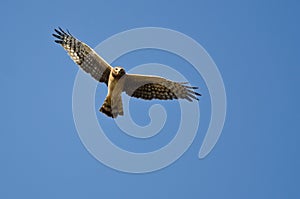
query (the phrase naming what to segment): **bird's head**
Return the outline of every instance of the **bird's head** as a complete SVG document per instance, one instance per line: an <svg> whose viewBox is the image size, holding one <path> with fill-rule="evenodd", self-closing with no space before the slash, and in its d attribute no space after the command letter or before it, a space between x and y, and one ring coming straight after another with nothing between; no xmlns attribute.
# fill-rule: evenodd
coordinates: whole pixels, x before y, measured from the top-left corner
<svg viewBox="0 0 300 199"><path fill-rule="evenodd" d="M112 75L116 78L120 78L126 73L124 69L124 68L117 66L118 67L114 67L112 71Z"/></svg>

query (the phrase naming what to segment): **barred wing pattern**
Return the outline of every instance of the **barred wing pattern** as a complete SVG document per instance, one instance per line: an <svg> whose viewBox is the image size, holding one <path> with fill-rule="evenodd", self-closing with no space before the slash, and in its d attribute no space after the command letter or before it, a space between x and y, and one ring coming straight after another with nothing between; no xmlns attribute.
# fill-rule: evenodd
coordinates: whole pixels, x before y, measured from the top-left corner
<svg viewBox="0 0 300 199"><path fill-rule="evenodd" d="M156 76L139 75L133 74L126 74L124 78L124 85L123 89L128 95L132 97L141 98L147 100L158 99L162 100L183 99L190 101L194 100L198 100L197 96L202 96L193 90L198 88L196 87L188 86L186 82L175 82Z"/></svg>
<svg viewBox="0 0 300 199"><path fill-rule="evenodd" d="M112 68L106 61L97 54L94 50L84 43L80 41L71 35L68 31L66 32L60 28L58 29L60 30L54 29L57 34L53 34L54 38L55 37L59 39L54 41L62 46L68 53L75 63L79 65L84 71L88 73L95 79L100 82L104 82L107 86L108 85L109 75Z"/></svg>

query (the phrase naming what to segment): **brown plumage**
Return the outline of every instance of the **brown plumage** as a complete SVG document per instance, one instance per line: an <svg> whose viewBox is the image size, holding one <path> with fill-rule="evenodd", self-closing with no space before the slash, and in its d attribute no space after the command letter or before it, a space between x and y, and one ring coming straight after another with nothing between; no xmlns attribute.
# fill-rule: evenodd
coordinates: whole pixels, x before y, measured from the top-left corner
<svg viewBox="0 0 300 199"><path fill-rule="evenodd" d="M104 82L108 87L108 92L105 101L99 110L110 117L115 118L119 115L123 115L123 110L121 94L123 91L130 96L147 100L157 99L161 100L184 99L190 101L199 99L196 97L202 95L194 91L198 87L192 87L187 85L187 82L175 82L161 77L135 74L126 74L125 70L121 67L112 67L91 48L71 35L68 30L67 33L59 27L59 30L55 29L56 34L52 35L58 39L54 41L61 45L68 53L75 63L79 65L79 67L89 74L95 79L100 82Z"/></svg>

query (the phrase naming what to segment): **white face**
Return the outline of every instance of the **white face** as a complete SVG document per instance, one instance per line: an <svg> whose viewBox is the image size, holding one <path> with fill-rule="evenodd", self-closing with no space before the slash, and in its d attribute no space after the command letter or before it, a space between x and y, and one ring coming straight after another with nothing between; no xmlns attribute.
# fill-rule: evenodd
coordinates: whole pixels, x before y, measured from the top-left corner
<svg viewBox="0 0 300 199"><path fill-rule="evenodd" d="M114 69L114 72L115 75L120 75L121 76L125 74L125 70L121 67L114 67L113 71Z"/></svg>

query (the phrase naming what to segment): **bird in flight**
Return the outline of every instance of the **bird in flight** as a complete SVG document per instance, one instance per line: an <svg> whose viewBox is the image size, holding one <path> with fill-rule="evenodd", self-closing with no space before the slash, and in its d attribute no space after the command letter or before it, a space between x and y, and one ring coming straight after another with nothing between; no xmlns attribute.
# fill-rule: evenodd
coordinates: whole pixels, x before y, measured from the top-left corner
<svg viewBox="0 0 300 199"><path fill-rule="evenodd" d="M104 102L99 111L110 117L115 118L119 115L124 115L121 94L123 91L130 96L147 100L157 99L162 100L185 99L189 101L200 100L196 97L202 95L195 91L198 87L187 86L187 82L176 82L157 76L133 74L127 74L121 66L113 67L109 64L90 47L76 38L68 31L59 28L55 30L55 34L51 34L58 39L54 41L59 44L64 48L75 63L83 70L88 73L97 81L105 83L107 85L108 89L107 95Z"/></svg>

